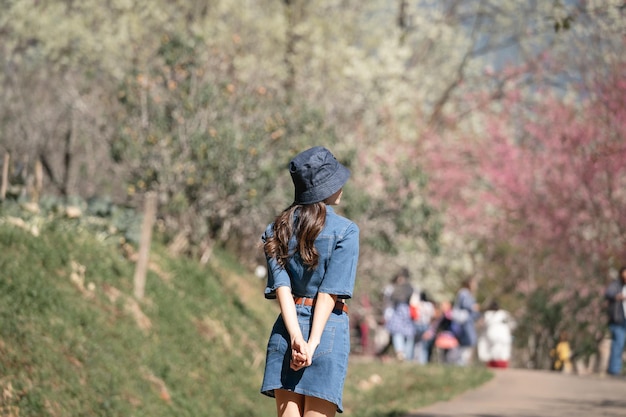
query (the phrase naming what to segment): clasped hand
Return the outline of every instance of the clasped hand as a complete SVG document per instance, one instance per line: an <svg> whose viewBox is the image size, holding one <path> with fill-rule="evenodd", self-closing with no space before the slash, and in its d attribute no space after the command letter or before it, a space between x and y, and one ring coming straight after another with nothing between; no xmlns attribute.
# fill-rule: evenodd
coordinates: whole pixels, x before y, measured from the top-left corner
<svg viewBox="0 0 626 417"><path fill-rule="evenodd" d="M297 338L291 341L291 358L290 365L291 369L297 371L305 367L310 366L312 362L312 358L316 347L306 342L305 342L303 338Z"/></svg>

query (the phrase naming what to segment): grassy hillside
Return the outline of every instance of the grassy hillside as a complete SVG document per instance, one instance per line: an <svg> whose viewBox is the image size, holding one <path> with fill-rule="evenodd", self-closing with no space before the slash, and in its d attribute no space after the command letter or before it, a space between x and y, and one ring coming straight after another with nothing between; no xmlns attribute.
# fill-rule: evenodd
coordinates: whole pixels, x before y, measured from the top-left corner
<svg viewBox="0 0 626 417"><path fill-rule="evenodd" d="M132 298L133 263L124 257L115 243L102 242L66 221L45 224L37 237L19 228L5 224L0 227L0 269L2 276L0 283L0 382L3 394L3 415L29 415L178 416L258 415L259 405L254 400L257 392L263 355L260 341L264 339L270 315L268 309L260 310L240 293L227 290L235 284L228 280L235 274L231 269L203 268L195 264L156 255L148 280L145 302L137 303ZM226 414L229 404L237 403L238 413Z"/></svg>
<svg viewBox="0 0 626 417"><path fill-rule="evenodd" d="M132 298L133 254L114 234L95 231L80 220L58 219L46 222L34 216L24 222L0 213L0 415L5 416L273 416L274 402L257 394L262 375L266 337L277 311L276 304L262 300L262 283L225 254L217 252L208 266L169 257L161 247L153 247L145 300L138 302ZM358 361L352 364L346 391L347 416L398 416L414 407L446 397L488 379L488 373L481 369L467 370Z"/></svg>

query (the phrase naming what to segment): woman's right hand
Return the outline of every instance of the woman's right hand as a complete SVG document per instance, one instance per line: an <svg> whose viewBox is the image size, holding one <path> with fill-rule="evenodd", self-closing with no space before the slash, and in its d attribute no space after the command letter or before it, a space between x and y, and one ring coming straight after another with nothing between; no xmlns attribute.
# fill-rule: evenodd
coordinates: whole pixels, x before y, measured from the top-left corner
<svg viewBox="0 0 626 417"><path fill-rule="evenodd" d="M319 344L319 341L315 341L309 340L308 344L307 345L307 349L308 355L305 364L305 366L309 366L312 364L312 360L316 349Z"/></svg>

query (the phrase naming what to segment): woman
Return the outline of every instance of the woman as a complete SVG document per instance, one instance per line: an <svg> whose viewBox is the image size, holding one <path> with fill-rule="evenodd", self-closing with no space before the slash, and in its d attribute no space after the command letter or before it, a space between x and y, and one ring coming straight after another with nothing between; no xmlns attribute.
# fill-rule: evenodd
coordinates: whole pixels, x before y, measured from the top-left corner
<svg viewBox="0 0 626 417"><path fill-rule="evenodd" d="M493 301L483 316L484 329L481 335L478 339L477 350L478 358L492 368L507 368L511 357L513 337L512 336L512 331L515 327L515 323L511 316L507 311L500 308L497 301Z"/></svg>
<svg viewBox="0 0 626 417"><path fill-rule="evenodd" d="M278 298L281 312L273 327L268 344L265 371L261 393L276 398L278 417L334 416L336 412L343 412L342 395L350 348L349 320L344 300L351 298L355 281L359 247L359 230L355 223L336 214L331 206L340 203L344 185L351 173L325 147L314 147L299 154L291 161L289 167L295 189L294 203L280 214L266 229L263 239L268 268L268 281L264 296L269 299Z"/></svg>

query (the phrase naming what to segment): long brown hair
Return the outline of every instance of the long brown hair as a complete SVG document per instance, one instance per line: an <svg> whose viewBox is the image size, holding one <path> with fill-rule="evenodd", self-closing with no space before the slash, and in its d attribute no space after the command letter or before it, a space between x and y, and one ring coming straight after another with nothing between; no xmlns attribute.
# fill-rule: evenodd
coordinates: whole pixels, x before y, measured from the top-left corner
<svg viewBox="0 0 626 417"><path fill-rule="evenodd" d="M264 250L267 256L275 258L282 267L286 265L288 258L294 254L289 252L289 241L291 237L295 235L296 239L296 245L295 252L299 253L304 263L310 269L314 269L318 266L319 254L314 244L315 240L325 225L326 211L326 204L322 202L304 205L294 204L286 209L276 217L273 227L273 235L267 239L264 245Z"/></svg>

